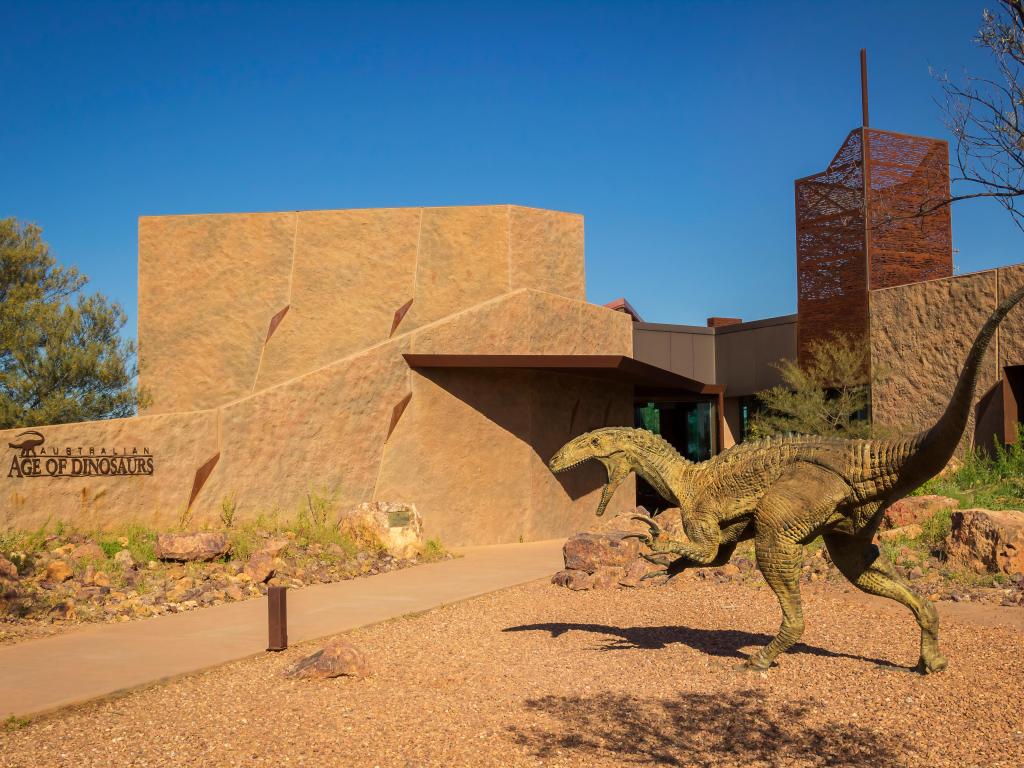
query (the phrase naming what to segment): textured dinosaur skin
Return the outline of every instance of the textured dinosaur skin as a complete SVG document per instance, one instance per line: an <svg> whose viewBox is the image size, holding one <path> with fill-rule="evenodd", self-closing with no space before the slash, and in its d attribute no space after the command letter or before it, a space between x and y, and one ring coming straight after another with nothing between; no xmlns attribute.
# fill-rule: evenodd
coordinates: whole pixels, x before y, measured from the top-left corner
<svg viewBox="0 0 1024 768"><path fill-rule="evenodd" d="M801 637L804 627L798 581L804 545L821 535L837 569L862 591L896 600L911 609L921 629L920 658L916 669L922 673L941 671L948 663L939 650L939 620L933 604L913 591L871 541L887 507L939 472L955 452L971 411L980 363L1000 321L1024 296L1024 287L1003 300L979 331L943 416L930 429L900 440L853 440L807 436L790 436L745 442L700 463L689 462L661 437L642 429L607 427L583 434L566 444L548 461L552 472L563 472L589 460L601 461L609 474L596 514L601 515L618 486L632 471L645 479L667 500L679 507L687 541L668 538L653 519L640 517L651 527L650 535L636 534L651 552L644 557L665 567L671 577L687 568L727 563L738 541L754 538L757 565L780 602L783 619L777 636L745 662L749 669L763 670Z"/></svg>

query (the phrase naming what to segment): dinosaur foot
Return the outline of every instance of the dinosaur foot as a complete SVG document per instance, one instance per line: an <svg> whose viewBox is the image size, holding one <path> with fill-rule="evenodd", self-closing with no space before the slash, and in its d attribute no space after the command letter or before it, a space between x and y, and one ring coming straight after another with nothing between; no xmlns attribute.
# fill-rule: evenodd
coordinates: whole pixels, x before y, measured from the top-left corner
<svg viewBox="0 0 1024 768"><path fill-rule="evenodd" d="M767 672L773 666L778 666L774 662L766 664L756 656L750 656L747 660L740 664L734 666L734 670L740 672Z"/></svg>
<svg viewBox="0 0 1024 768"><path fill-rule="evenodd" d="M940 654L936 654L928 658L922 656L913 671L918 673L924 675L940 672L946 669L948 662L946 658Z"/></svg>

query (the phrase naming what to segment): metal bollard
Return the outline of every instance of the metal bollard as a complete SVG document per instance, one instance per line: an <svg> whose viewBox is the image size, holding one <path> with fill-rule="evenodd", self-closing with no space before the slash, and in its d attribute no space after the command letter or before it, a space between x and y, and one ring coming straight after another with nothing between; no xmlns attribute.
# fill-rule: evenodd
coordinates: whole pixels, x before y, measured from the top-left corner
<svg viewBox="0 0 1024 768"><path fill-rule="evenodd" d="M278 586L270 586L267 593L268 601L268 617L269 639L268 651L282 651L288 648L287 634L287 618L286 587Z"/></svg>

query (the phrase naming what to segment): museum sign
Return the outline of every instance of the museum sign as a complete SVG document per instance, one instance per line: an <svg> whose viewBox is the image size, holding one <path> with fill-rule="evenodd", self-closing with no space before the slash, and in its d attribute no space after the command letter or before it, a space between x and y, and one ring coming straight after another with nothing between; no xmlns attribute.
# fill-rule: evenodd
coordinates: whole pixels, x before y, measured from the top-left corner
<svg viewBox="0 0 1024 768"><path fill-rule="evenodd" d="M154 458L148 448L131 447L127 448L120 447L46 446L44 436L36 430L29 430L18 435L8 446L17 452L11 458L7 477L25 478L34 477L86 477L151 476L154 471Z"/></svg>

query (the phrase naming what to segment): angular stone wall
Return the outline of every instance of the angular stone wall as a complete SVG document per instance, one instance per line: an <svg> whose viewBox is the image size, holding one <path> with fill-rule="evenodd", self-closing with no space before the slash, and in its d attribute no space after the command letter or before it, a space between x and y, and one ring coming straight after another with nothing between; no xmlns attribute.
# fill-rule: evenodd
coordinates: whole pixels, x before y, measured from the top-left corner
<svg viewBox="0 0 1024 768"><path fill-rule="evenodd" d="M0 507L0 525L37 526L48 520L103 527L135 519L158 526L174 526L187 508L194 524L216 524L223 499L234 498L239 520L275 514L291 519L307 502L307 493L333 498L339 509L369 500L413 501L423 514L426 533L453 545L542 539L577 531L594 514L602 478L596 467L555 478L546 468L547 457L571 436L598 426L632 424L631 388L579 377L522 371L410 370L402 355L408 352L451 354L632 354L632 328L627 315L550 293L520 288L415 329L400 324L393 336L286 381L204 411L148 415L130 419L40 428L46 447L148 449L154 461L153 474L125 477L7 477ZM611 514L635 503L631 481L618 490ZM22 430L0 431L0 446L13 442ZM7 470L18 452L8 447L4 454Z"/></svg>
<svg viewBox="0 0 1024 768"><path fill-rule="evenodd" d="M870 296L871 344L872 363L876 370L887 371L887 379L873 387L872 404L874 421L897 432L912 432L931 426L944 411L968 351L979 329L1000 300L1024 281L1024 264L1009 267L872 291ZM1018 306L1003 322L989 349L979 374L976 403L1001 379L1003 366L1024 364L1024 310ZM974 445L974 416L972 412L961 447Z"/></svg>
<svg viewBox="0 0 1024 768"><path fill-rule="evenodd" d="M306 211L282 213L144 217L139 222L139 313L140 381L152 399L146 413L178 412L217 407L302 375L348 355L518 289L529 288L584 301L583 221L580 215L511 206Z"/></svg>

